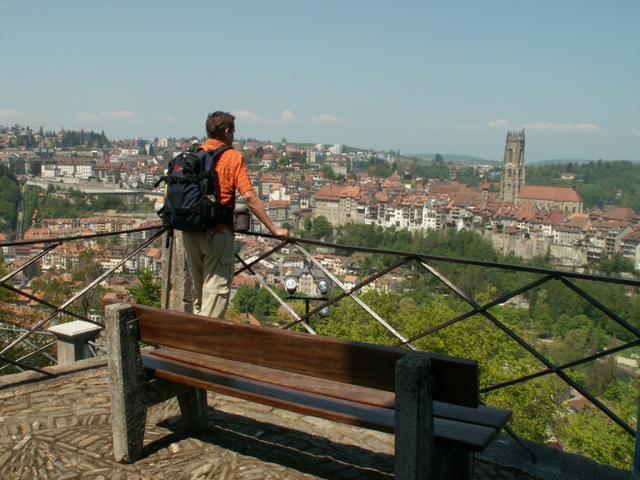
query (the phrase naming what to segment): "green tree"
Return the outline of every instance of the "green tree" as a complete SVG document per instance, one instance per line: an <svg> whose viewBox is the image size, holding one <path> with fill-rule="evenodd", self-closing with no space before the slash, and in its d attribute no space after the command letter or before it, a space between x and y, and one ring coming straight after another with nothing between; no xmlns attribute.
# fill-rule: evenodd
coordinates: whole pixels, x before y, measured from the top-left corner
<svg viewBox="0 0 640 480"><path fill-rule="evenodd" d="M254 314L259 320L263 321L268 319L274 315L278 309L279 305L278 301L264 288L259 288L257 293ZM281 298L283 292L280 291Z"/></svg>
<svg viewBox="0 0 640 480"><path fill-rule="evenodd" d="M625 272L634 272L634 265L632 261L620 254L614 254L610 256L605 256L598 261L594 266L594 270L602 274L610 276Z"/></svg>
<svg viewBox="0 0 640 480"><path fill-rule="evenodd" d="M257 288L247 285L241 285L237 290L233 298L233 304L238 311L242 313L253 312L255 308L257 299Z"/></svg>
<svg viewBox="0 0 640 480"><path fill-rule="evenodd" d="M312 236L317 239L330 239L333 234L333 228L331 224L326 217L321 215L313 219Z"/></svg>
<svg viewBox="0 0 640 480"><path fill-rule="evenodd" d="M335 173L333 169L330 165L325 164L321 166L321 171L322 171L325 178L330 180L334 180L336 177Z"/></svg>
<svg viewBox="0 0 640 480"><path fill-rule="evenodd" d="M594 407L588 406L578 413L566 415L558 423L556 427L558 435L562 440L563 448L568 451L585 455L599 462L624 469L629 469L633 461L634 439L618 426L613 423Z"/></svg>
<svg viewBox="0 0 640 480"><path fill-rule="evenodd" d="M128 292L134 302L145 305L160 307L160 301L161 287L160 283L156 280L152 271L148 269L144 269L136 276L139 283L128 288Z"/></svg>
<svg viewBox="0 0 640 480"><path fill-rule="evenodd" d="M306 234L311 234L312 232L313 226L313 222L311 218L307 217L305 217L303 221L303 229Z"/></svg>
<svg viewBox="0 0 640 480"><path fill-rule="evenodd" d="M413 342L420 350L479 360L482 387L497 384L536 371L540 366L533 357L524 353L517 343L507 337L504 333L483 317L476 316ZM544 378L510 388L495 391L485 396L484 400L489 404L513 409L513 428L523 436L538 441L546 439L545 428L550 425L557 410L555 398L556 390L551 378ZM405 337L415 335L454 317L457 313L443 296L430 296L428 301L419 304L411 298L392 292L368 291L360 297ZM329 317L316 321L316 330L321 334L386 345L391 345L397 342L396 338L353 301L349 299L341 302L331 309ZM479 302L486 302L490 295L486 292L480 295ZM536 405L535 414L531 410L531 405Z"/></svg>

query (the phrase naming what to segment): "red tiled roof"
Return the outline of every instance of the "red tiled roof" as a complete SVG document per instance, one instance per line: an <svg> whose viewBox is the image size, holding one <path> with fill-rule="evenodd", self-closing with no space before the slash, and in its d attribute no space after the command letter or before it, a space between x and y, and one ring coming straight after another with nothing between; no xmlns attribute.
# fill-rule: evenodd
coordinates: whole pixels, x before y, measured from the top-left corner
<svg viewBox="0 0 640 480"><path fill-rule="evenodd" d="M281 208L290 206L290 201L288 200L270 200L269 202L269 206L277 208Z"/></svg>
<svg viewBox="0 0 640 480"><path fill-rule="evenodd" d="M633 221L636 215L633 209L623 207L613 208L614 209L602 211L601 216L606 219L618 220L629 221L629 222Z"/></svg>
<svg viewBox="0 0 640 480"><path fill-rule="evenodd" d="M636 231L631 231L622 237L622 240L628 242L640 242L640 230Z"/></svg>
<svg viewBox="0 0 640 480"><path fill-rule="evenodd" d="M342 190L340 194L341 197L348 198L357 198L360 192L360 187L357 185L348 185L350 186L345 186Z"/></svg>
<svg viewBox="0 0 640 480"><path fill-rule="evenodd" d="M342 191L342 187L338 186L335 186L328 184L320 188L315 194L315 200L329 200L338 201L340 197Z"/></svg>
<svg viewBox="0 0 640 480"><path fill-rule="evenodd" d="M518 196L521 199L539 200L563 202L582 202L582 198L580 196L573 188L567 187L539 186L541 185L523 185L520 190Z"/></svg>

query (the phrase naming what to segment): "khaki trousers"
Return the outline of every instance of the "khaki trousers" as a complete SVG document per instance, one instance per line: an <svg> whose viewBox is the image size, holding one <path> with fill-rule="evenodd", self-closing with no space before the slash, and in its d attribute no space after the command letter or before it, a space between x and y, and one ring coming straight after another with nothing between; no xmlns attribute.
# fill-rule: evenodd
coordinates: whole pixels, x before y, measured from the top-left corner
<svg viewBox="0 0 640 480"><path fill-rule="evenodd" d="M193 309L195 314L210 316L216 318L223 318L228 305L234 262L234 235L232 231L226 230L221 232L183 232L184 249L188 268L192 279L195 297Z"/></svg>

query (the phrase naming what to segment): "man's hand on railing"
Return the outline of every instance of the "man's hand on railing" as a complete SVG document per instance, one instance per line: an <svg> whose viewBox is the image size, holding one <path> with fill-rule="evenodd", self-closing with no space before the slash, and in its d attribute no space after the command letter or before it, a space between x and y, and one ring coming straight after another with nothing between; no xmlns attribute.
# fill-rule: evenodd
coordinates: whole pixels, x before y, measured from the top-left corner
<svg viewBox="0 0 640 480"><path fill-rule="evenodd" d="M282 238L288 236L288 228L276 227L272 233L276 236Z"/></svg>

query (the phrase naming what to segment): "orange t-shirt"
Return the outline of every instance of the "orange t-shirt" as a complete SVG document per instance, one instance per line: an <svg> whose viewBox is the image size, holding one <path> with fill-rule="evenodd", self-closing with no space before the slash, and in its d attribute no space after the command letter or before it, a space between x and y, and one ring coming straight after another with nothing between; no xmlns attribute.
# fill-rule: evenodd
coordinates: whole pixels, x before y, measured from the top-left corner
<svg viewBox="0 0 640 480"><path fill-rule="evenodd" d="M218 159L216 163L215 169L220 195L219 201L223 205L234 208L235 204L235 195L236 189L242 196L253 188L242 154L235 149L228 149ZM206 151L214 150L224 144L222 141L215 139L209 139L200 147ZM227 225L218 225L213 228L214 232L226 229Z"/></svg>

